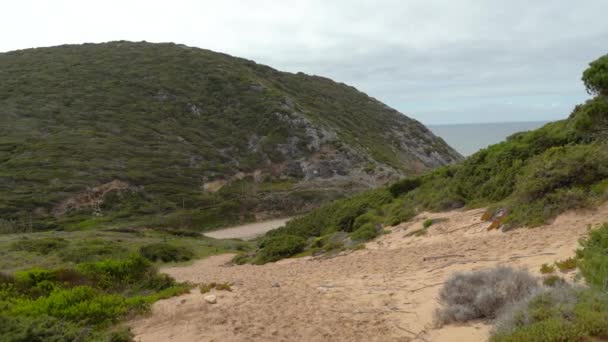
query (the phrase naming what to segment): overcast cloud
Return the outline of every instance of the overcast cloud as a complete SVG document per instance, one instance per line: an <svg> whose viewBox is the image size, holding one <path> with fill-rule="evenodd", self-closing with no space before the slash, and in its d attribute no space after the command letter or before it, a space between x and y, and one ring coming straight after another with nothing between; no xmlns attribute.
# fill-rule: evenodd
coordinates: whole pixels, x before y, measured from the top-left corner
<svg viewBox="0 0 608 342"><path fill-rule="evenodd" d="M428 124L476 122L549 120L566 117L574 106L588 98L580 81L581 73L590 61L608 52L608 0L568 1L564 0L512 1L494 0L385 0L381 1L325 0L291 1L287 0L157 1L70 1L66 0L44 1L4 1L0 9L0 51L73 43L127 40L158 42L169 41L219 51L254 60L281 70L321 75L352 85L408 115Z"/></svg>

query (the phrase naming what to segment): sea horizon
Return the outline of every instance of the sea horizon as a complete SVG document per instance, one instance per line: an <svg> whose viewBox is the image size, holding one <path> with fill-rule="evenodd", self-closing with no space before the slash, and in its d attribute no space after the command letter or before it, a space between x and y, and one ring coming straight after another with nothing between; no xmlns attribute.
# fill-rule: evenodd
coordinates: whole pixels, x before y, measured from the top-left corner
<svg viewBox="0 0 608 342"><path fill-rule="evenodd" d="M517 132L528 131L540 127L552 121L545 120L541 121L518 121L496 122L468 123L440 124L426 125L432 132L443 139L452 147L464 156L469 156L488 146L504 141L509 136ZM483 129L478 128L483 127Z"/></svg>

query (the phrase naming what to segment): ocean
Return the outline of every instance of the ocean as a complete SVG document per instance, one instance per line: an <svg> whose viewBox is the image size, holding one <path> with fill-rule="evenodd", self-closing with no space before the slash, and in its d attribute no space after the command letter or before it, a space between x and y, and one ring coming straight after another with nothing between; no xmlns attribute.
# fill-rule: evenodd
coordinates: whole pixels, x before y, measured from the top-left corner
<svg viewBox="0 0 608 342"><path fill-rule="evenodd" d="M542 126L548 121L540 121L538 122L514 122L492 123L453 124L443 125L431 125L427 126L433 133L442 138L451 146L463 155L468 156L490 145L503 141L509 136L517 132L533 130Z"/></svg>

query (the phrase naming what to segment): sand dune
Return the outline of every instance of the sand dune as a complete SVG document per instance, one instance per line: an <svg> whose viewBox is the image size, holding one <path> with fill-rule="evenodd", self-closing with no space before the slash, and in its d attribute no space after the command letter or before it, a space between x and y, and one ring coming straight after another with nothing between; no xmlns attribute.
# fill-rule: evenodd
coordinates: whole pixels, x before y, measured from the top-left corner
<svg viewBox="0 0 608 342"><path fill-rule="evenodd" d="M367 244L366 249L331 258L316 258L293 259L260 266L226 266L232 255L215 256L184 267L167 268L163 270L178 280L196 282L224 281L234 282L233 292L214 292L218 297L218 304L207 304L197 289L186 295L157 302L150 315L131 322L137 341L480 341L487 340L490 329L488 322L448 326L435 330L433 323L433 312L438 306L436 298L442 283L455 271L481 269L501 264L524 268L537 273L540 265L572 256L588 225L608 221L608 204L595 211L563 214L548 226L531 229L519 229L509 232L487 231L488 224L479 220L484 210L457 211L418 215L414 221L394 227L391 233ZM442 218L447 219L430 227L427 235L419 237L405 237L406 233L421 228L424 218Z"/></svg>

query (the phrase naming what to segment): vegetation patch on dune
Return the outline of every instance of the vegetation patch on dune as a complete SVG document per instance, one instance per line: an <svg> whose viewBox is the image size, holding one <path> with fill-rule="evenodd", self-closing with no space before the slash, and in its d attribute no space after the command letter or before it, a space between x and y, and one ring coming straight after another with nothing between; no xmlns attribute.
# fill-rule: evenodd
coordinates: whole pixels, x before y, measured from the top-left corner
<svg viewBox="0 0 608 342"><path fill-rule="evenodd" d="M105 341L116 337L111 327L128 315L145 312L154 301L183 293L189 289L189 285L176 283L172 278L158 273L153 265L140 256L134 255L120 260L107 260L96 262L79 264L74 268L43 269L37 268L17 272L12 275L3 274L0 278L0 336L7 341L72 341L76 340Z"/></svg>
<svg viewBox="0 0 608 342"><path fill-rule="evenodd" d="M607 78L607 56L593 62L584 75L584 81L590 93L595 94L594 98L576 107L568 119L550 123L537 130L514 134L505 141L482 150L459 163L439 168L419 176L406 178L387 187L359 194L351 198L335 201L287 223L285 227L267 234L267 238L283 235L294 235L311 240L337 231L352 232L356 222L366 222L366 233L357 236L373 237L369 224L380 227L394 225L409 219L422 210L441 211L465 207L489 206L489 210L483 217L493 221L491 227L506 229L522 226L536 226L544 224L566 210L594 207L608 198L608 90L602 80ZM305 249L315 249L315 244L309 243ZM263 243L259 253L264 253Z"/></svg>

